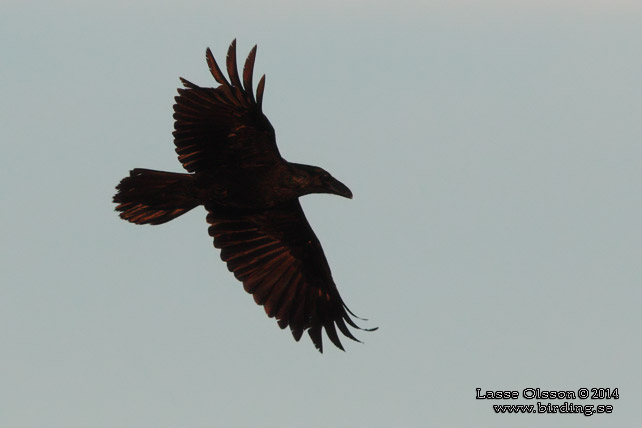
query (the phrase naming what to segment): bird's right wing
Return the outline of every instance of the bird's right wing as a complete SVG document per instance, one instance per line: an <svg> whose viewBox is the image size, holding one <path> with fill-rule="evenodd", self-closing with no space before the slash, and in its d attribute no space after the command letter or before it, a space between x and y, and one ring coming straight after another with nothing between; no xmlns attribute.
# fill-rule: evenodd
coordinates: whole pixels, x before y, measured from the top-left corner
<svg viewBox="0 0 642 428"><path fill-rule="evenodd" d="M241 83L236 62L236 40L229 47L226 62L229 82L221 71L210 50L206 50L206 59L211 72L215 79L220 85L216 88L204 88L181 78L185 88L178 89L179 96L175 97L174 114L175 123L174 140L178 157L186 170L190 172L199 172L224 167L236 167L270 165L281 160L277 146L273 127L262 111L262 102L265 80L264 75L259 82L255 99L252 84L252 77L256 51L256 45L251 51L244 65Z"/></svg>
<svg viewBox="0 0 642 428"><path fill-rule="evenodd" d="M336 328L346 337L358 341L349 330L346 324L361 330L350 317L351 313L342 300L331 275L330 269L320 244L306 219L298 200L294 200L268 210L257 212L237 212L218 207L206 206L209 212L207 219L210 224L209 233L214 239L214 246L221 249L221 257L238 280L242 281L246 291L252 294L257 304L263 305L268 317L276 317L280 328L290 327L294 338L298 341L306 329L317 349L322 352L322 328L336 346L343 350Z"/></svg>

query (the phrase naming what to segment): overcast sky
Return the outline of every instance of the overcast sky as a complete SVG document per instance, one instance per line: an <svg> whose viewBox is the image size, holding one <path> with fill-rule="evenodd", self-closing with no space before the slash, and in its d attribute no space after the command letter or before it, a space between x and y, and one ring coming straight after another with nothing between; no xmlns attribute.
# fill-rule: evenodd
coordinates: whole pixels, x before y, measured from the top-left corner
<svg viewBox="0 0 642 428"><path fill-rule="evenodd" d="M0 17L0 116L2 153L0 172L0 426L10 428L65 428L262 426L269 427L467 427L633 427L638 420L642 394L642 269L642 24L642 5L637 1L326 1L311 5L297 1L82 2L5 0ZM180 75L202 86L214 86L203 56L208 45L220 61L234 37L241 59L257 43L256 77L267 73L264 110L276 129L280 151L287 160L322 166L353 190L353 201L323 194L302 199L307 217L323 245L339 290L351 309L379 331L356 333L364 343L345 343L346 353L328 346L321 356L306 336L298 343L267 316L226 269L211 241L202 207L163 226L136 226L118 219L111 201L116 183L134 167L181 171L172 143L172 105ZM612 414L497 415L488 400L475 400L475 389L520 391L529 387L552 391L618 387L619 400L507 400L512 404L613 405Z"/></svg>

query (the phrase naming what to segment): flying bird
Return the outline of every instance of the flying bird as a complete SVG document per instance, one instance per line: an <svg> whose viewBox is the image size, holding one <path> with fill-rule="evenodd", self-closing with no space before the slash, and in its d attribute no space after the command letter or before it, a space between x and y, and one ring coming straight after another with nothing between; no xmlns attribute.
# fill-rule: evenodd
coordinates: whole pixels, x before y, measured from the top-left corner
<svg viewBox="0 0 642 428"><path fill-rule="evenodd" d="M323 352L322 329L334 345L343 350L337 329L342 335L358 342L347 326L368 331L376 330L359 327L349 315L359 318L347 308L337 289L321 245L306 218L298 198L313 193L329 193L349 198L353 196L349 188L319 167L288 162L280 154L276 144L275 130L261 109L266 79L263 74L254 95L252 78L257 46L251 50L239 75L236 62L236 39L228 49L226 61L228 81L208 48L205 56L211 73L219 86L215 88L201 87L182 78L174 106L174 141L179 160L187 173L178 173L136 168L118 184L114 202L121 218L132 223L158 225L174 219L202 204L207 212L208 231L228 268L270 317L275 317L281 329L289 327L295 340L299 341L306 330L318 351Z"/></svg>

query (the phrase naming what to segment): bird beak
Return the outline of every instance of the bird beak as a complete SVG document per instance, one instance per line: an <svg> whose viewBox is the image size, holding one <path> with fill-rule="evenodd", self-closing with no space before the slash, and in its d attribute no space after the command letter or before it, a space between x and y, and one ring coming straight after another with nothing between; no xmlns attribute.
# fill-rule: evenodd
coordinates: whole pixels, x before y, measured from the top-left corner
<svg viewBox="0 0 642 428"><path fill-rule="evenodd" d="M334 194L351 199L353 198L353 194L348 187L339 181L332 177L328 184L327 188L328 192Z"/></svg>

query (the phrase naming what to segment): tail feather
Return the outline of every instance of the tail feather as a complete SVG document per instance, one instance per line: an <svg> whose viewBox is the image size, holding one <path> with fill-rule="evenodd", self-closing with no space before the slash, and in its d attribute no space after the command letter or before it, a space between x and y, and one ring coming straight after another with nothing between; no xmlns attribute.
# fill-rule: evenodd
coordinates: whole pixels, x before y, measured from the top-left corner
<svg viewBox="0 0 642 428"><path fill-rule="evenodd" d="M112 201L118 204L116 209L122 219L138 224L150 224L155 225L167 222L191 210L200 204L199 200L194 195L193 176L189 174L165 172L138 168L131 171L129 176L122 179L116 188L117 192Z"/></svg>

